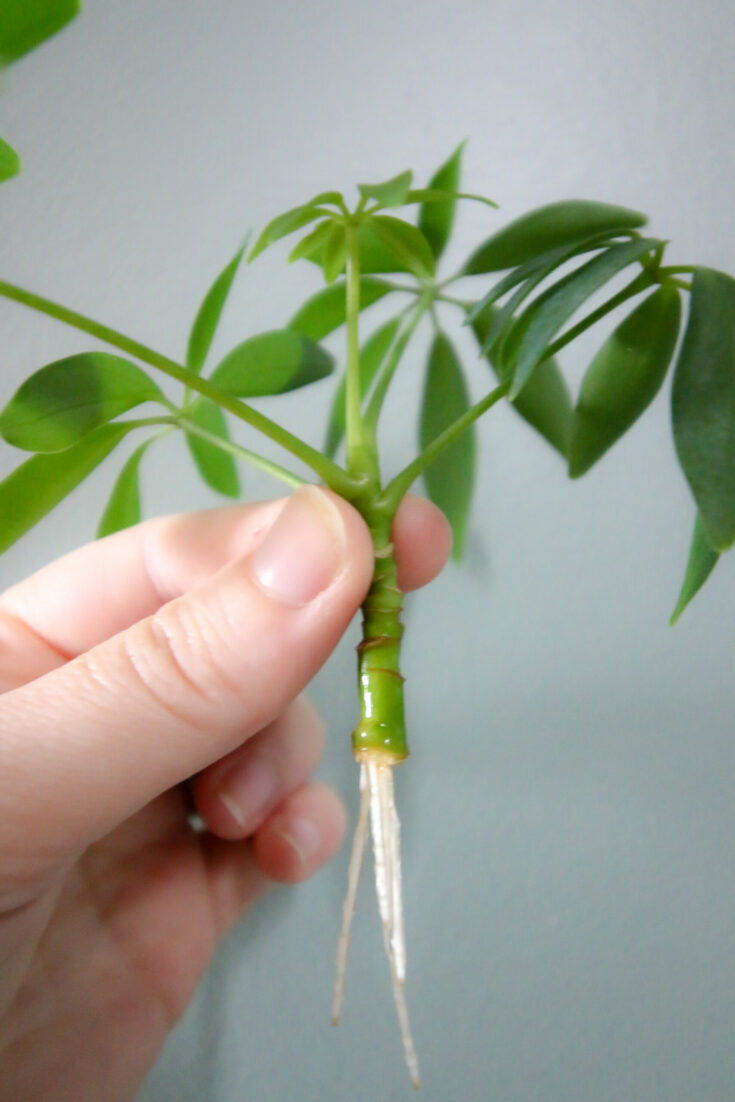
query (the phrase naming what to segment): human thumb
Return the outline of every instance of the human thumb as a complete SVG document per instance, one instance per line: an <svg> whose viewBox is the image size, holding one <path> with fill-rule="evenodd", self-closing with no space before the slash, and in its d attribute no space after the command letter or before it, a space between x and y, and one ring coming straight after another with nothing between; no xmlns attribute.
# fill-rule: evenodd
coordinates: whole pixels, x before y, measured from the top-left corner
<svg viewBox="0 0 735 1102"><path fill-rule="evenodd" d="M162 792L215 762L274 719L318 671L349 623L369 587L373 559L369 533L358 513L344 501L318 487L303 486L289 499L253 552L231 563L196 588L167 603L154 614L35 681L0 697L0 771L3 781L0 851L28 854L29 843L60 860L93 842Z"/></svg>

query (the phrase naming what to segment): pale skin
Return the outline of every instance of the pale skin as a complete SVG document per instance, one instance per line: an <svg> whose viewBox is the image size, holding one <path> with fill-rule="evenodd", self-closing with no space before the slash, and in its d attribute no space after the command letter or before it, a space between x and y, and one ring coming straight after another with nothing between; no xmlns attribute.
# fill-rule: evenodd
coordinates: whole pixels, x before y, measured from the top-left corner
<svg viewBox="0 0 735 1102"><path fill-rule="evenodd" d="M336 852L345 830L345 809L330 788L308 780L321 754L325 733L317 715L301 694L347 628L369 586L374 561L369 533L356 511L336 496L310 487L290 499L154 520L74 552L7 591L0 600L0 1099L4 1102L121 1101L132 1099L209 963L219 940L273 882L295 883L312 875ZM440 571L450 548L448 525L435 507L411 497L399 509L393 531L402 589L424 585ZM189 823L192 805L207 828L196 832Z"/></svg>

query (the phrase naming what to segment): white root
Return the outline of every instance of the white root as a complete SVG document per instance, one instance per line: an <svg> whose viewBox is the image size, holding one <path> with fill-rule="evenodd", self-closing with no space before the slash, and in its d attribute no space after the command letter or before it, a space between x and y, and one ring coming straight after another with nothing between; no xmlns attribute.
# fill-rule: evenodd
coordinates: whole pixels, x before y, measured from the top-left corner
<svg viewBox="0 0 735 1102"><path fill-rule="evenodd" d="M370 792L365 765L360 766L360 811L354 837L348 872L348 885L343 907L342 921L337 948L337 966L332 1009L332 1023L336 1026L339 1020L344 997L345 977L348 956L351 925L354 916L360 876L362 869L367 839Z"/></svg>
<svg viewBox="0 0 735 1102"><path fill-rule="evenodd" d="M400 824L395 807L392 764L367 760L361 764L360 777L361 803L348 874L348 888L343 910L343 917L337 952L337 975L334 994L333 1020L336 1024L342 1004L350 927L354 912L358 883L366 844L368 811L373 842L376 890L384 937L384 943L390 966L392 988L407 1064L414 1087L419 1087L419 1066L411 1033L405 993L406 955L402 903L402 885L400 847Z"/></svg>

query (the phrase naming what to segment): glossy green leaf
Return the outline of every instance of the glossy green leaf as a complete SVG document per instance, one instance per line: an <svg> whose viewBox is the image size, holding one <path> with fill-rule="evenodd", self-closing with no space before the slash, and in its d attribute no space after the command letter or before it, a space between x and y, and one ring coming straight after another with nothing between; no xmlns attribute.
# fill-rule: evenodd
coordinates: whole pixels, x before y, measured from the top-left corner
<svg viewBox="0 0 735 1102"><path fill-rule="evenodd" d="M2 0L0 7L0 64L8 64L25 55L60 30L73 19L80 9L79 0Z"/></svg>
<svg viewBox="0 0 735 1102"><path fill-rule="evenodd" d="M435 270L435 258L426 239L419 229L408 223L394 217L378 215L370 219L370 225L375 235L396 258L410 271L420 276L432 276Z"/></svg>
<svg viewBox="0 0 735 1102"><path fill-rule="evenodd" d="M139 469L141 460L151 441L147 440L132 453L123 466L116 481L105 509L98 526L97 538L101 538L139 523L141 518L141 506L139 480Z"/></svg>
<svg viewBox="0 0 735 1102"><path fill-rule="evenodd" d="M0 138L0 183L15 176L20 172L21 166L20 159L17 153L10 145Z"/></svg>
<svg viewBox="0 0 735 1102"><path fill-rule="evenodd" d="M248 263L268 247L277 241L319 218L324 217L325 211L311 204L303 204L287 211L273 219L264 229L255 244L248 257Z"/></svg>
<svg viewBox="0 0 735 1102"><path fill-rule="evenodd" d="M228 497L240 498L240 484L237 467L233 456L210 442L192 433L186 432L186 440L195 463L204 482L216 491ZM219 406L207 399L198 399L186 412L187 419L205 431L226 441L230 439L227 423L224 415Z"/></svg>
<svg viewBox="0 0 735 1102"><path fill-rule="evenodd" d="M516 322L508 338L514 351L507 353L508 344L504 346L504 355L511 355L514 368L513 381L510 394L511 400L518 395L544 354L552 338L592 294L622 270L662 243L653 239L640 239L613 245L555 283L534 300Z"/></svg>
<svg viewBox="0 0 735 1102"><path fill-rule="evenodd" d="M164 401L161 391L149 376L133 363L115 355L101 352L90 352L71 356L48 365L36 372L24 382L0 415L0 433L8 443L23 449L41 452L53 452L67 448L98 426L146 401Z"/></svg>
<svg viewBox="0 0 735 1102"><path fill-rule="evenodd" d="M402 205L409 190L413 175L411 171L405 171L387 181L377 184L359 184L359 190L361 197L365 200L374 200L384 207L398 207Z"/></svg>
<svg viewBox="0 0 735 1102"><path fill-rule="evenodd" d="M192 326L189 338L186 357L186 366L197 373L201 372L211 345L219 320L247 244L245 244L223 270L211 286L202 302Z"/></svg>
<svg viewBox="0 0 735 1102"><path fill-rule="evenodd" d="M366 341L360 353L360 390L361 398L365 395L387 355L400 326L400 317L391 320L376 330ZM333 458L344 436L346 423L346 380L343 378L339 385L330 411L324 450L329 457Z"/></svg>
<svg viewBox="0 0 735 1102"><path fill-rule="evenodd" d="M596 354L584 377L573 418L569 457L569 472L572 479L581 476L623 435L649 405L661 387L675 350L681 319L681 303L677 287L663 285L639 305L615 330Z"/></svg>
<svg viewBox="0 0 735 1102"><path fill-rule="evenodd" d="M647 223L646 215L626 208L584 200L569 200L550 204L537 209L515 220L487 240L471 256L462 270L468 275L481 274L513 268L557 248L574 244L601 233L611 235L635 229Z"/></svg>
<svg viewBox="0 0 735 1102"><path fill-rule="evenodd" d="M7 549L38 522L94 470L114 448L131 428L124 423L102 425L72 447L60 453L35 455L15 469L0 485L0 553Z"/></svg>
<svg viewBox="0 0 735 1102"><path fill-rule="evenodd" d="M346 290L343 282L323 289L309 299L289 321L288 328L300 332L314 340L319 341L345 323L346 317ZM360 281L360 310L364 309L385 296L392 290L390 284L371 276L361 276Z"/></svg>
<svg viewBox="0 0 735 1102"><path fill-rule="evenodd" d="M710 546L719 551L728 548L735 539L735 280L725 273L705 268L696 268L693 277L689 318L675 373L672 398L673 433L678 459L695 498Z"/></svg>
<svg viewBox="0 0 735 1102"><path fill-rule="evenodd" d="M475 429L473 424L452 444L444 450L423 474L430 499L444 511L451 525L453 534L453 559L460 560L463 551L467 528L475 474L476 452ZM420 441L422 449L426 448L437 436L466 412L470 403L461 367L453 347L445 334L436 335L429 356L420 419Z"/></svg>
<svg viewBox="0 0 735 1102"><path fill-rule="evenodd" d="M323 249L332 231L334 224L331 219L324 219L311 232L303 237L292 250L288 257L288 262L292 263L300 259L315 259L320 264L323 253Z"/></svg>
<svg viewBox="0 0 735 1102"><path fill-rule="evenodd" d="M435 259L440 257L450 237L454 219L456 199L453 194L438 202L430 197L425 197L419 210L418 227L428 242ZM448 159L444 162L431 178L427 190L452 193L457 191L460 182L461 158L465 143L463 141Z"/></svg>
<svg viewBox="0 0 735 1102"><path fill-rule="evenodd" d="M512 408L566 458L568 450L573 410L570 394L557 362L554 358L548 358L538 365L520 394L512 404ZM483 311L472 318L471 327L481 348L487 343L487 337L499 312L491 306L486 306ZM491 352L483 354L501 382L508 382L508 372L503 370L502 361Z"/></svg>
<svg viewBox="0 0 735 1102"><path fill-rule="evenodd" d="M325 238L323 254L323 267L325 279L328 284L332 284L345 268L347 249L345 226L336 224L331 227L329 235Z"/></svg>
<svg viewBox="0 0 735 1102"><path fill-rule="evenodd" d="M252 397L272 395L298 388L323 378L333 371L334 359L316 343L291 329L269 331L249 338L232 350L214 370L210 379L224 390L239 397Z"/></svg>
<svg viewBox="0 0 735 1102"><path fill-rule="evenodd" d="M670 620L671 625L675 624L684 610L708 579L719 559L719 552L713 549L708 542L701 518L697 513L684 581L675 607Z"/></svg>

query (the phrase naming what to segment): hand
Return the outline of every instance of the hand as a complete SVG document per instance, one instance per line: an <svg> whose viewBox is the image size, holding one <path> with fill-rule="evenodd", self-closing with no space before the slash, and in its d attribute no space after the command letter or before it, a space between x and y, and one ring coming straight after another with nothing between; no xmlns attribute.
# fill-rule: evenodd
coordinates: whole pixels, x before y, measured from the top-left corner
<svg viewBox="0 0 735 1102"><path fill-rule="evenodd" d="M369 586L373 562L369 533L356 511L332 494L309 487L282 501L150 521L74 552L7 592L0 601L0 978L0 1098L5 1102L115 1102L133 1097L174 1023L182 1014L221 937L272 881L296 882L311 874L336 852L346 823L343 808L329 788L306 781L321 753L324 734L314 710L298 695L327 658L357 610ZM393 525L400 583L406 590L428 582L442 567L450 544L447 525L439 511L415 498L405 500ZM188 791L207 829L197 832L189 825Z"/></svg>

